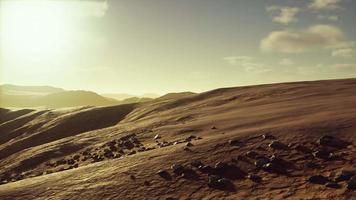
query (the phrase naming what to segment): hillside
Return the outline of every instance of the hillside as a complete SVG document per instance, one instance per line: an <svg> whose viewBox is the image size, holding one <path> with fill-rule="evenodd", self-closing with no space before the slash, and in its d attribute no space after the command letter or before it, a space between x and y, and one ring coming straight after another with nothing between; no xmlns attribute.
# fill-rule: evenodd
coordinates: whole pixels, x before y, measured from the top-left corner
<svg viewBox="0 0 356 200"><path fill-rule="evenodd" d="M146 102L111 106L81 107L62 109L32 109L20 110L0 109L0 193L0 199L175 199L352 199L356 194L351 184L356 184L356 177L351 179L351 175L356 175L356 79L336 80L274 84L218 89L198 94L186 93L169 95ZM61 98L51 95L47 102Z"/></svg>

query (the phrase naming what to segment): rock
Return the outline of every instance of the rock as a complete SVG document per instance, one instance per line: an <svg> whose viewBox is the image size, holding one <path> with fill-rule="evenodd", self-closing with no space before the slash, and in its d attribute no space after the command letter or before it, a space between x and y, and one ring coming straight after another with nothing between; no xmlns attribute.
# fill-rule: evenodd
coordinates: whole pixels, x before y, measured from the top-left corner
<svg viewBox="0 0 356 200"><path fill-rule="evenodd" d="M269 160L270 160L270 162L281 166L287 168L293 168L293 164L283 159L276 156L277 155L272 155Z"/></svg>
<svg viewBox="0 0 356 200"><path fill-rule="evenodd" d="M194 146L192 143L188 142L186 145L187 147L191 147Z"/></svg>
<svg viewBox="0 0 356 200"><path fill-rule="evenodd" d="M321 184L323 185L329 182L329 179L328 178L321 175L314 175L316 176L311 176L308 180L308 182L315 184Z"/></svg>
<svg viewBox="0 0 356 200"><path fill-rule="evenodd" d="M354 175L354 177L353 175L347 183L347 189L351 190L355 190L356 188L356 175Z"/></svg>
<svg viewBox="0 0 356 200"><path fill-rule="evenodd" d="M126 141L122 144L128 149L130 149L134 148L134 144L130 141Z"/></svg>
<svg viewBox="0 0 356 200"><path fill-rule="evenodd" d="M144 185L147 186L151 185L150 184L150 182L146 180L145 182L144 180Z"/></svg>
<svg viewBox="0 0 356 200"><path fill-rule="evenodd" d="M162 137L158 134L154 136L155 141L156 140L161 138Z"/></svg>
<svg viewBox="0 0 356 200"><path fill-rule="evenodd" d="M172 178L170 174L168 174L170 173L165 170L161 170L156 173L161 177L166 180L171 180Z"/></svg>
<svg viewBox="0 0 356 200"><path fill-rule="evenodd" d="M77 163L73 165L73 168L78 168L79 167L78 163Z"/></svg>
<svg viewBox="0 0 356 200"><path fill-rule="evenodd" d="M313 162L307 162L307 164L306 162L304 166L307 168L316 169L322 168L321 167L320 165Z"/></svg>
<svg viewBox="0 0 356 200"><path fill-rule="evenodd" d="M196 139L196 136L195 135L191 135L185 139L185 142L189 142L194 139Z"/></svg>
<svg viewBox="0 0 356 200"><path fill-rule="evenodd" d="M80 155L75 155L74 154L73 159L78 161L80 159Z"/></svg>
<svg viewBox="0 0 356 200"><path fill-rule="evenodd" d="M135 152L137 151L133 150L131 151L126 155L132 155L137 153Z"/></svg>
<svg viewBox="0 0 356 200"><path fill-rule="evenodd" d="M248 151L248 153L247 151L245 155L248 157L252 158L256 158L259 154L257 152L253 151Z"/></svg>
<svg viewBox="0 0 356 200"><path fill-rule="evenodd" d="M192 150L190 148L186 147L183 149L185 151L192 152Z"/></svg>
<svg viewBox="0 0 356 200"><path fill-rule="evenodd" d="M203 173L211 174L214 170L211 166L206 165L202 165L198 167L198 170L202 172Z"/></svg>
<svg viewBox="0 0 356 200"><path fill-rule="evenodd" d="M229 145L234 146L241 146L242 144L242 142L240 140L236 139L232 139L230 140L229 141Z"/></svg>
<svg viewBox="0 0 356 200"><path fill-rule="evenodd" d="M182 165L178 164L174 164L171 166L171 170L172 169L174 174L181 175L185 170L185 169Z"/></svg>
<svg viewBox="0 0 356 200"><path fill-rule="evenodd" d="M253 181L254 182L261 182L262 180L263 179L259 176L254 174L250 174L246 177L249 179Z"/></svg>
<svg viewBox="0 0 356 200"><path fill-rule="evenodd" d="M339 188L340 186L338 183L334 182L328 182L324 185L327 187L332 188Z"/></svg>
<svg viewBox="0 0 356 200"><path fill-rule="evenodd" d="M258 168L260 168L264 166L265 165L271 161L266 157L262 156L259 157L258 156L254 162L254 165Z"/></svg>
<svg viewBox="0 0 356 200"><path fill-rule="evenodd" d="M214 129L216 129L218 128L214 126L210 129L216 130Z"/></svg>
<svg viewBox="0 0 356 200"><path fill-rule="evenodd" d="M76 162L75 161L74 159L69 159L68 161L67 159L67 164L72 165Z"/></svg>
<svg viewBox="0 0 356 200"><path fill-rule="evenodd" d="M338 182L342 181L346 181L350 179L354 176L356 175L356 171L346 170L342 170L336 174L335 177L335 181Z"/></svg>
<svg viewBox="0 0 356 200"><path fill-rule="evenodd" d="M146 150L146 148L145 147L141 147L136 151L141 152L147 151Z"/></svg>
<svg viewBox="0 0 356 200"><path fill-rule="evenodd" d="M191 161L191 166L198 168L201 166L205 166L204 165L201 161L196 160L192 162Z"/></svg>
<svg viewBox="0 0 356 200"><path fill-rule="evenodd" d="M269 145L270 148L277 149L287 149L288 148L287 145L284 144L276 140L272 141Z"/></svg>
<svg viewBox="0 0 356 200"><path fill-rule="evenodd" d="M134 175L130 175L130 179L135 180L136 180L136 177Z"/></svg>
<svg viewBox="0 0 356 200"><path fill-rule="evenodd" d="M230 180L214 175L210 175L208 178L208 186L212 188L223 189L230 185L231 184Z"/></svg>
<svg viewBox="0 0 356 200"><path fill-rule="evenodd" d="M177 145L178 143L176 140L173 144L173 145Z"/></svg>
<svg viewBox="0 0 356 200"><path fill-rule="evenodd" d="M261 135L262 139L266 140L267 139L276 139L273 135L267 134L263 134Z"/></svg>
<svg viewBox="0 0 356 200"><path fill-rule="evenodd" d="M327 151L323 150L318 150L320 151L316 151L311 154L316 158L325 159L329 159L330 155L331 154Z"/></svg>
<svg viewBox="0 0 356 200"><path fill-rule="evenodd" d="M274 173L283 174L287 173L286 172L286 169L282 166L275 163L271 163L271 162L266 164L262 167L263 169L263 170Z"/></svg>
<svg viewBox="0 0 356 200"><path fill-rule="evenodd" d="M329 135L325 135L325 136L320 137L317 142L319 144L323 146L329 146L337 148L345 148L348 144L348 143L344 141Z"/></svg>

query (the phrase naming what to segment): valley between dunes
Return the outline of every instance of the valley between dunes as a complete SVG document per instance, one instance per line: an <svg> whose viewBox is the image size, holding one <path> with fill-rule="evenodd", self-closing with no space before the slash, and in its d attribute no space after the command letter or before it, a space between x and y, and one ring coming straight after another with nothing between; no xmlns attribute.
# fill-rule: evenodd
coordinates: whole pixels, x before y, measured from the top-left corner
<svg viewBox="0 0 356 200"><path fill-rule="evenodd" d="M310 176L321 175L329 180L333 180L341 170L356 170L356 79L335 80L272 84L218 89L198 94L186 93L164 96L148 102L99 107L84 107L41 110L22 109L18 110L0 109L0 200L29 199L277 199L351 199L356 197L356 190L347 188L348 181L338 181L336 187L328 187L321 183L314 183L309 180ZM270 170L255 164L264 158L271 159L271 155L286 163L280 168ZM344 142L348 145L338 148L318 144L318 139L326 134ZM315 151L331 153L332 157L315 156ZM213 181L212 175L223 178L218 184ZM278 145L274 147L270 145L272 141L278 141Z"/></svg>

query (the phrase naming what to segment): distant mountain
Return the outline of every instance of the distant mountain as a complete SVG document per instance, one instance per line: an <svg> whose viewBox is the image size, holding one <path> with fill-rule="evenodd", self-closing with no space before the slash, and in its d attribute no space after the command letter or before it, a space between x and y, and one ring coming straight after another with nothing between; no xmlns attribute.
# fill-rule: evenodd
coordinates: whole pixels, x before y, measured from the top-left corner
<svg viewBox="0 0 356 200"><path fill-rule="evenodd" d="M5 85L0 85L0 92L1 94L12 95L45 95L53 93L61 92L65 91L64 89L55 87L47 86L23 86L8 84L3 84Z"/></svg>
<svg viewBox="0 0 356 200"><path fill-rule="evenodd" d="M141 95L134 95L123 93L105 93L100 95L103 95L101 96L112 98L120 101L123 100L134 98L144 99L148 98L151 99L158 98L159 96L159 95L152 93L148 93Z"/></svg>
<svg viewBox="0 0 356 200"><path fill-rule="evenodd" d="M103 97L93 92L85 91L63 91L61 92L53 93L46 95L12 95L0 94L0 106L3 107L37 107L58 108L65 107L86 106L97 106L112 105L119 104L119 102L115 100Z"/></svg>
<svg viewBox="0 0 356 200"><path fill-rule="evenodd" d="M173 99L187 97L195 94L197 93L189 92L182 92L178 93L169 93L162 96L156 99L163 100Z"/></svg>

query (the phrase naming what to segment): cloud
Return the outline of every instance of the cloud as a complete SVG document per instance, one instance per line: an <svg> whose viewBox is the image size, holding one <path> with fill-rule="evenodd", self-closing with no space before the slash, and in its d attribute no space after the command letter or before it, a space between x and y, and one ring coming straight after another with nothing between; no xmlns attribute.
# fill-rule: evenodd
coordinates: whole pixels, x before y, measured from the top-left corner
<svg viewBox="0 0 356 200"><path fill-rule="evenodd" d="M326 20L333 21L334 22L339 20L339 16L335 15L318 15L317 18L321 20Z"/></svg>
<svg viewBox="0 0 356 200"><path fill-rule="evenodd" d="M294 65L294 63L291 59L287 58L283 58L285 59L281 59L279 63L281 65L285 66L289 66Z"/></svg>
<svg viewBox="0 0 356 200"><path fill-rule="evenodd" d="M103 17L106 13L109 7L108 2L105 0L75 0L71 1L64 2L62 3L66 3L67 9L68 11L72 10L76 15L83 17Z"/></svg>
<svg viewBox="0 0 356 200"><path fill-rule="evenodd" d="M341 6L339 5L341 2L341 0L311 0L313 1L309 4L308 8L315 10L333 10L341 8Z"/></svg>
<svg viewBox="0 0 356 200"><path fill-rule="evenodd" d="M299 53L308 51L314 49L322 48L323 49L337 49L344 48L350 45L351 42L346 40L345 35L342 30L335 26L329 25L314 25L305 30L294 31L290 30L285 30L272 32L260 42L260 47L262 51L269 52L292 53Z"/></svg>
<svg viewBox="0 0 356 200"><path fill-rule="evenodd" d="M256 60L255 58L247 56L230 56L228 57L224 57L223 60L225 61L229 64L234 66L238 66L243 67L246 72L259 73L263 73L271 71L270 70L266 68L264 64L257 61Z"/></svg>
<svg viewBox="0 0 356 200"><path fill-rule="evenodd" d="M270 6L265 9L273 15L274 15L273 20L275 22L276 22L284 24L289 24L289 23L298 21L296 17L296 16L300 11L300 9L296 7L286 7L274 6Z"/></svg>
<svg viewBox="0 0 356 200"><path fill-rule="evenodd" d="M351 48L347 48L343 49L338 49L333 51L332 54L333 57L351 58L353 57L353 52L355 51Z"/></svg>

